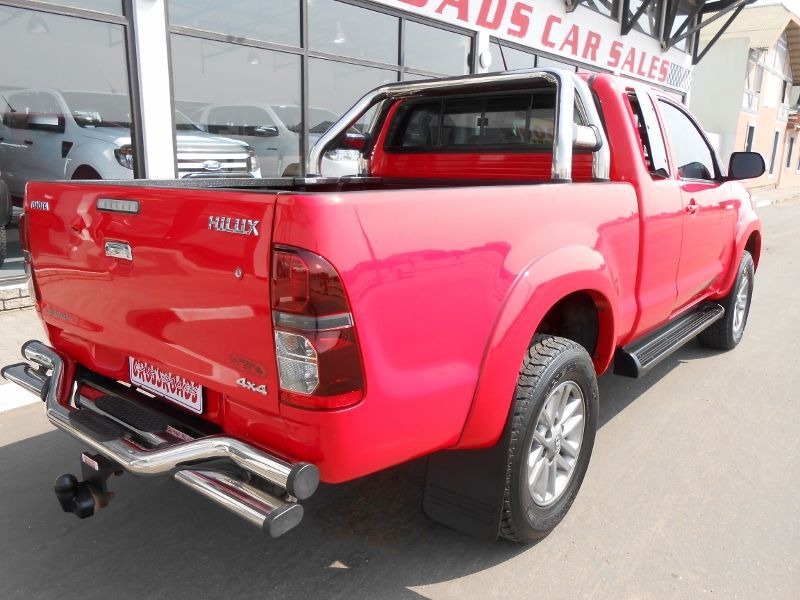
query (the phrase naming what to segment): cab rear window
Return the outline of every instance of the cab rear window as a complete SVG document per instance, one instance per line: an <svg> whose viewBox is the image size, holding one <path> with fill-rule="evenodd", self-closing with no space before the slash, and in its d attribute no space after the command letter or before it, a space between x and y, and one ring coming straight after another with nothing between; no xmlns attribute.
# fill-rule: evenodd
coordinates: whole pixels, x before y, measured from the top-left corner
<svg viewBox="0 0 800 600"><path fill-rule="evenodd" d="M388 152L435 152L479 150L483 152L492 151L550 151L553 145L556 99L554 90L543 90L524 93L512 93L475 97L450 97L433 100L407 101L400 106L395 114L385 148ZM585 124L580 112L575 110L575 123Z"/></svg>

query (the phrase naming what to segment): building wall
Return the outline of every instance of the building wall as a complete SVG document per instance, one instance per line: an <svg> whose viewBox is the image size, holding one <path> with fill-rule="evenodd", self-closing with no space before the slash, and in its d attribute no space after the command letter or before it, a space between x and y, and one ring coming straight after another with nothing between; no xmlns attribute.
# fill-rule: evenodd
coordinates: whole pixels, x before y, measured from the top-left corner
<svg viewBox="0 0 800 600"><path fill-rule="evenodd" d="M719 40L698 65L694 68L692 87L690 98L690 109L708 133L723 161L727 162L731 152L737 149L737 135L740 129L739 116L741 110L744 87L744 74L746 69L749 47L749 40L745 38Z"/></svg>

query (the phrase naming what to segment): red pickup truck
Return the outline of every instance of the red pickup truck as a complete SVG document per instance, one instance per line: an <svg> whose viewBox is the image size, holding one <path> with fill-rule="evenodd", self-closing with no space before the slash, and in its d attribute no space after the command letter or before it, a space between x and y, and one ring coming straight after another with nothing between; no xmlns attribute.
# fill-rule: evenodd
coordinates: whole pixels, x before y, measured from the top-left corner
<svg viewBox="0 0 800 600"><path fill-rule="evenodd" d="M362 176L334 179L317 177L244 180L29 183L22 229L32 288L50 342L29 341L22 349L26 362L4 368L3 376L42 396L49 419L92 449L82 456L83 480L69 473L58 478L54 489L63 509L86 518L110 501L107 481L111 474L168 475L277 537L301 522L302 504L319 486L351 480L418 457L428 457L423 509L431 518L477 536L529 542L542 538L565 516L583 481L594 442L598 413L597 375L609 370L636 378L691 338L725 351L738 345L745 327L761 245L761 227L746 190L736 181L764 173L761 155L734 152L726 172L695 120L675 100L616 76L545 69L386 85L368 94L319 140L309 155L312 173L331 147L360 149ZM371 114L365 134L351 129Z"/></svg>

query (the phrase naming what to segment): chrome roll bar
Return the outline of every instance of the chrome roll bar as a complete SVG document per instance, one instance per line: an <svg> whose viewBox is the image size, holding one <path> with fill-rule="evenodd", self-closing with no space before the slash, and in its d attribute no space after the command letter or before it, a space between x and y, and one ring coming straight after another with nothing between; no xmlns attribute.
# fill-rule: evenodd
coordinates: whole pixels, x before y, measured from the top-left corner
<svg viewBox="0 0 800 600"><path fill-rule="evenodd" d="M318 140L309 153L308 177L320 177L323 157L333 144L373 107L382 102L436 95L442 92L464 91L497 85L513 88L537 81L543 81L556 85L556 104L552 170L551 177L553 181L571 181L572 157L574 147L593 149L593 179L598 180L609 180L610 153L606 136L589 87L576 73L560 69L547 68L521 70L490 74L474 75L416 82L388 84L377 88L366 94L351 108ZM576 101L586 120L587 126L576 125L574 121Z"/></svg>

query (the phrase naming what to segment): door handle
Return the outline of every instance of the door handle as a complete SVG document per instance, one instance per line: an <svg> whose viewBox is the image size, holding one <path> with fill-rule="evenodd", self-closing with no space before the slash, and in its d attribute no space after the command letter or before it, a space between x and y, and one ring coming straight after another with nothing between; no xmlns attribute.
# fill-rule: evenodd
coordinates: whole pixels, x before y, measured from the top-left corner
<svg viewBox="0 0 800 600"><path fill-rule="evenodd" d="M31 140L25 140L22 142L26 145L31 146L33 145L33 141Z"/></svg>
<svg viewBox="0 0 800 600"><path fill-rule="evenodd" d="M685 208L686 212L691 215L696 214L700 209L700 207L696 202L694 198L692 198L689 203Z"/></svg>

